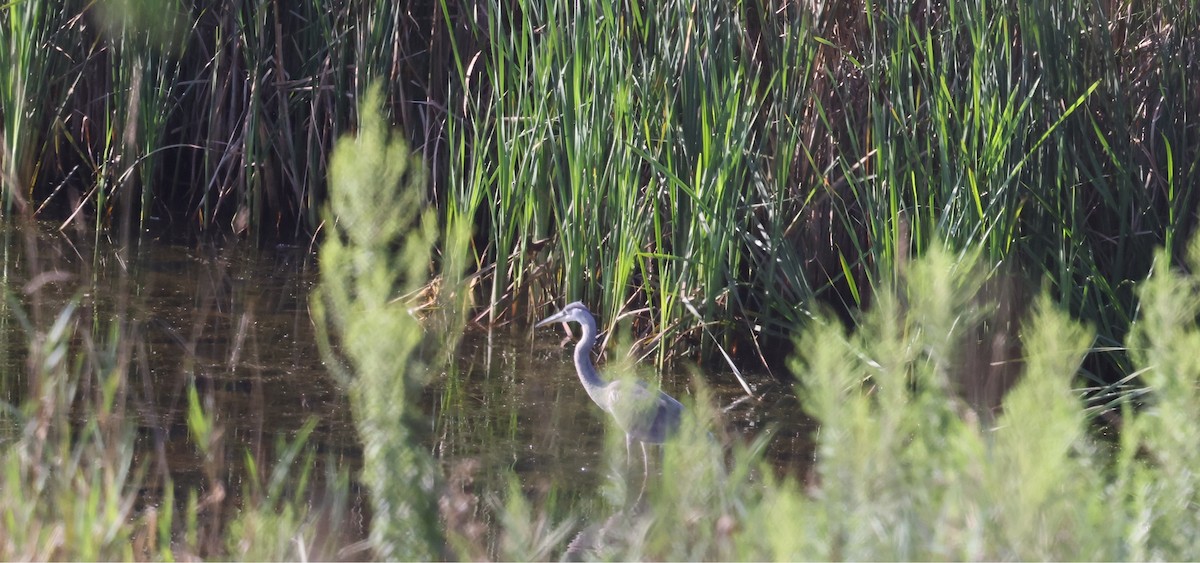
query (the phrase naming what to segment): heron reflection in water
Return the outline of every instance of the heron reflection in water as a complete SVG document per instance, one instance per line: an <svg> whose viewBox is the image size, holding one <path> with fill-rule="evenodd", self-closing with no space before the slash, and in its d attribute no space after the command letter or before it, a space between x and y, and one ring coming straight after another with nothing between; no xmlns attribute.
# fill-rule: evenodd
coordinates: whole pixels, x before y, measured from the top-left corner
<svg viewBox="0 0 1200 563"><path fill-rule="evenodd" d="M537 323L534 328L557 322L578 322L582 328L582 336L576 345L574 353L574 361L577 373L590 398L613 417L626 436L627 458L632 441L637 440L642 448L644 467L648 474L648 456L645 444L661 444L676 431L679 425L682 409L681 403L661 390L651 390L643 382L626 379L618 379L607 382L600 378L592 362L590 355L597 337L597 329L594 317L582 302L576 301L567 305L559 312Z"/></svg>

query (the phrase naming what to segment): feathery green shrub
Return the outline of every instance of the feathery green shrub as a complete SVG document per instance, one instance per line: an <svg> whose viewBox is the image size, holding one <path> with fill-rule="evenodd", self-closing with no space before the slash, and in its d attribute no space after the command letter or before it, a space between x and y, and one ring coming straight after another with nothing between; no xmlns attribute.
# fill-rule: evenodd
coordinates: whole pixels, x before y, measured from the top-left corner
<svg viewBox="0 0 1200 563"><path fill-rule="evenodd" d="M836 319L815 321L800 338L793 369L800 379L796 393L819 424L814 470L804 485L761 461L762 441L724 451L707 432L715 414L701 384L679 438L666 446L659 471L650 476L643 503L633 502L625 487L636 487L641 478L610 470L610 481L627 494L609 495L612 517L563 519L562 525L585 530L567 550L574 557L609 559L717 560L963 560L1190 559L1196 557L1196 477L1194 467L1200 372L1191 353L1199 336L1200 280L1193 274L1170 269L1165 251L1160 253L1155 271L1140 291L1145 308L1134 329L1134 359L1145 374L1151 391L1142 405L1125 404L1118 443L1100 442L1089 431L1089 412L1073 382L1095 335L1043 294L1012 336L1019 338L1021 375L994 412L984 412L966 402L961 386L971 368L972 328L995 314L979 259L982 251L955 253L936 245L914 262L892 290L883 292L857 328L848 332ZM545 553L531 547L564 533L557 526L542 525L543 535L505 546L495 557L517 558ZM1200 242L1193 249L1189 268L1200 268Z"/></svg>

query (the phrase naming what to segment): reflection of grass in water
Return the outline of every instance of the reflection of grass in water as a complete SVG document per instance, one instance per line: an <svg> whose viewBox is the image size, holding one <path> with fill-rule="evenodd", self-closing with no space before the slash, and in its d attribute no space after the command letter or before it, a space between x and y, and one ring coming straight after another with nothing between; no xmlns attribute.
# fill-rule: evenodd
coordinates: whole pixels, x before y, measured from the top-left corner
<svg viewBox="0 0 1200 563"><path fill-rule="evenodd" d="M0 411L0 559L163 559L249 557L272 559L334 559L347 541L341 525L348 522L346 471L314 464L306 429L274 450L260 447L253 438L234 435L241 410L230 410L210 377L198 393L191 380L213 375L173 341L165 352L172 358L160 363L154 340L160 329L145 324L144 313L163 314L161 309L140 307L146 263L123 256L120 289L102 273L80 275L82 289L74 288L70 264L33 226L25 225L5 241L4 334L5 342L26 341L5 349L4 400ZM207 326L208 314L197 311L196 324ZM255 459L242 445L263 456Z"/></svg>
<svg viewBox="0 0 1200 563"><path fill-rule="evenodd" d="M325 558L335 557L349 486L333 469L318 495L313 495L322 477L310 469L313 455L305 443L313 424L306 426L291 443L281 443L274 452L282 456L267 463L245 454L248 469L240 480L241 494L228 490L235 472L227 466L223 424L192 386L187 385L186 427L198 452L204 482L197 490L178 489L171 481L164 458L138 445L138 426L154 423L143 419L146 402L134 364L137 334L126 319L96 312L93 305L74 298L44 325L14 295L6 293L6 303L29 339L28 370L15 393L25 400L5 408L0 460L0 559L172 559L200 556L252 556L270 559Z"/></svg>
<svg viewBox="0 0 1200 563"><path fill-rule="evenodd" d="M123 374L105 353L104 339L90 353L72 349L79 326L76 301L62 309L48 327L38 327L19 314L30 341L28 400L13 413L21 429L17 440L5 443L0 463L0 517L4 523L0 536L0 557L7 559L69 558L74 559L124 558L133 553L133 537L150 532L150 543L161 537L142 520L131 515L137 479L132 459L132 427L124 420ZM15 298L6 292L11 308L17 308ZM74 408L84 417L75 417Z"/></svg>

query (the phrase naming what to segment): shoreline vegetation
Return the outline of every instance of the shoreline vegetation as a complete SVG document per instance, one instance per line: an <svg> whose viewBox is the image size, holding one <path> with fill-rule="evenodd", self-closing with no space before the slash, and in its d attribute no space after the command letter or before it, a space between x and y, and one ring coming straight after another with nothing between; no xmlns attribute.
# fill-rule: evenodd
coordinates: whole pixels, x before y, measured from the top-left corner
<svg viewBox="0 0 1200 563"><path fill-rule="evenodd" d="M133 454L138 428L129 390L138 355L136 324L124 315L100 315L83 292L59 311L44 310L34 289L4 282L6 320L29 339L24 372L6 376L0 428L0 553L3 559L544 559L785 560L814 559L1194 559L1200 556L1200 420L1200 276L1200 237L1194 236L1200 156L1200 5L1182 2L1066 2L1041 7L1013 1L771 3L514 2L508 3L66 1L17 0L0 7L1 206L7 221L48 220L88 236L186 230L317 242L322 280L310 303L324 361L349 399L363 454L361 473L317 458L304 425L266 457L246 456L235 508L220 419L191 381L186 389L186 428L202 462L203 486L190 492L161 481ZM687 398L682 428L646 476L630 474L611 430L599 501L581 507L513 485L484 499L423 448L418 396L468 325L529 321L545 304L585 300L608 326L630 331L627 356L763 365L788 380L818 427L811 475L780 474L763 460L764 442L711 434L721 413L699 378ZM369 538L345 545L356 486L366 498Z"/></svg>
<svg viewBox="0 0 1200 563"><path fill-rule="evenodd" d="M1103 351L1124 339L1137 308L1133 285L1148 274L1154 247L1180 257L1195 223L1200 97L1198 11L1189 2L1093 3L1078 1L1043 7L989 0L894 5L845 0L830 3L716 2L703 11L690 3L519 2L512 4L451 2L224 3L136 0L50 4L22 0L5 6L3 77L3 209L57 222L64 228L240 233L259 241L320 239L332 140L356 124L355 106L369 83L380 83L389 116L430 170L427 190L444 228L472 228L470 256L475 318L488 325L538 318L549 303L585 299L605 323L631 322L636 348L662 365L683 357L773 370L790 352L791 333L822 303L847 320L936 240L986 250L986 260L1025 293L1045 283L1058 303L1096 327ZM1094 384L1111 384L1130 371L1127 353L1089 355L1085 371Z"/></svg>

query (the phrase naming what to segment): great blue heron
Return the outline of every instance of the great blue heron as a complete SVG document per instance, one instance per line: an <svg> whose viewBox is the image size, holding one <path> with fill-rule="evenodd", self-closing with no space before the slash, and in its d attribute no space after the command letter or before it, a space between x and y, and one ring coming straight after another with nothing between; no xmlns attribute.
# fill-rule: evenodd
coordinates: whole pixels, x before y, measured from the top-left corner
<svg viewBox="0 0 1200 563"><path fill-rule="evenodd" d="M651 390L642 382L629 379L618 379L607 382L601 379L591 360L590 354L596 340L597 329L593 315L582 302L576 301L567 305L557 313L537 323L534 328L557 322L578 322L582 327L583 333L574 350L574 362L578 375L590 398L604 410L611 414L626 435L627 455L633 440L640 441L645 464L648 472L648 459L645 444L661 444L678 428L682 409L681 403L661 390Z"/></svg>

